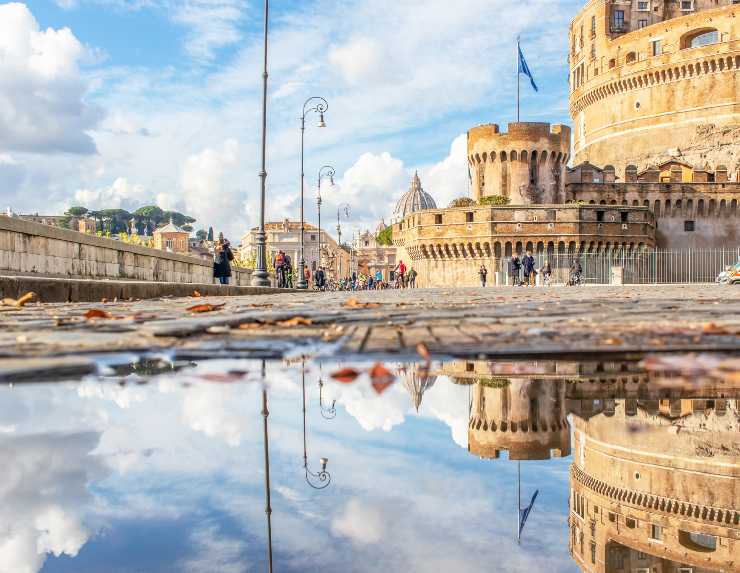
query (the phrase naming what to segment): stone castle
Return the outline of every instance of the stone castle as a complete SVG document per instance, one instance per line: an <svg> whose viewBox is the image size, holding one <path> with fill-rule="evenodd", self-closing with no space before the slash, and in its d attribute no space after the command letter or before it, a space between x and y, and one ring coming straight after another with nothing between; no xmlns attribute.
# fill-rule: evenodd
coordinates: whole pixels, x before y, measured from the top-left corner
<svg viewBox="0 0 740 573"><path fill-rule="evenodd" d="M476 285L479 265L493 269L501 259L528 250L538 253L563 255L632 253L651 247L667 249L736 247L740 245L738 204L740 189L740 5L732 0L590 0L570 24L569 100L573 131L568 126L521 122L509 124L506 132L494 123L475 127L468 131L468 160L475 206L442 209L419 207L394 220L393 241L399 250L398 258L407 260L419 271L418 286Z"/></svg>

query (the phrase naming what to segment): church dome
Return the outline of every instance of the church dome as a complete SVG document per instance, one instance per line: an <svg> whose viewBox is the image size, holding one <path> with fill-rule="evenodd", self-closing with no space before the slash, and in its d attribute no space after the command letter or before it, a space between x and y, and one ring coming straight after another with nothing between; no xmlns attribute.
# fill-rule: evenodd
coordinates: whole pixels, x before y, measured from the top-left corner
<svg viewBox="0 0 740 573"><path fill-rule="evenodd" d="M384 219L381 219L376 228L376 236L382 232L387 229L387 225L385 224Z"/></svg>
<svg viewBox="0 0 740 573"><path fill-rule="evenodd" d="M394 221L397 222L402 220L414 212L430 209L437 209L436 203L432 196L423 190L417 171L412 180L410 188L400 199L397 204L394 214Z"/></svg>

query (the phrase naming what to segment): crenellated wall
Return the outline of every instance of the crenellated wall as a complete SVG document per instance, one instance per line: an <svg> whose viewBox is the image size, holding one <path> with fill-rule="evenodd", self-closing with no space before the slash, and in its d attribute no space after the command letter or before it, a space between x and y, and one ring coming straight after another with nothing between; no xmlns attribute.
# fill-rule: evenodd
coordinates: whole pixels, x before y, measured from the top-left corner
<svg viewBox="0 0 740 573"><path fill-rule="evenodd" d="M477 201L486 196L506 196L512 205L561 203L565 169L570 151L570 128L563 125L551 125L547 123L521 122L508 124L508 133L501 133L498 124L487 124L472 128L468 133L468 158L472 178L473 197Z"/></svg>
<svg viewBox="0 0 740 573"><path fill-rule="evenodd" d="M575 183L566 185L566 197L568 201L579 201L594 205L612 206L616 205L648 207L655 215L656 241L658 247L674 249L701 248L737 248L740 244L740 211L737 206L740 201L740 183Z"/></svg>

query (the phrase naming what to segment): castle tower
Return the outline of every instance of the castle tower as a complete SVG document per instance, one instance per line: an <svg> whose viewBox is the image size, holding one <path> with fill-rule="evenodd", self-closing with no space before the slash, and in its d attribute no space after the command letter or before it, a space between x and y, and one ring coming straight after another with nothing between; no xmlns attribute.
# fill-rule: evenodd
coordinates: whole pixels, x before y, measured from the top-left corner
<svg viewBox="0 0 740 573"><path fill-rule="evenodd" d="M501 133L497 124L487 124L472 128L468 133L468 158L472 180L473 198L478 202L482 197L493 196L508 197L510 205L551 204L564 202L565 167L568 161L570 149L570 127L557 124L520 122L508 124L508 133Z"/></svg>
<svg viewBox="0 0 740 573"><path fill-rule="evenodd" d="M497 459L501 450L508 451L509 460L540 460L570 455L570 429L566 419L565 398L566 385L565 381L510 378L483 380L475 384L469 424L468 439L470 453L486 458Z"/></svg>

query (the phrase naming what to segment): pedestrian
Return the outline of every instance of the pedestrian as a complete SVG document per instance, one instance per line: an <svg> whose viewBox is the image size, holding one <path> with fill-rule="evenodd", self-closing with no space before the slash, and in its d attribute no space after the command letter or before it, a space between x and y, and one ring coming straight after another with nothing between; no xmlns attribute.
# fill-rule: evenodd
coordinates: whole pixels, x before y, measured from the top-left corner
<svg viewBox="0 0 740 573"><path fill-rule="evenodd" d="M273 266L275 270L278 288L286 288L287 283L286 276L286 267L285 269L286 261L286 256L283 250L278 250L273 259Z"/></svg>
<svg viewBox="0 0 740 573"><path fill-rule="evenodd" d="M410 288L416 288L415 283L415 281L418 275L417 271L412 267L408 272L408 284Z"/></svg>
<svg viewBox="0 0 740 573"><path fill-rule="evenodd" d="M520 286L520 276L521 262L517 254L511 256L509 263L509 274L511 278L513 286Z"/></svg>
<svg viewBox="0 0 740 573"><path fill-rule="evenodd" d="M292 260L289 255L285 254L284 257L284 278L285 288L294 288L294 276Z"/></svg>
<svg viewBox="0 0 740 573"><path fill-rule="evenodd" d="M552 269L549 260L546 260L543 267L540 269L542 273L543 277L543 282L546 286L550 286L552 275Z"/></svg>
<svg viewBox="0 0 740 573"><path fill-rule="evenodd" d="M536 274L535 265L535 260L533 256L531 251L527 250L522 262L524 273L524 282L526 286L535 287L535 278Z"/></svg>
<svg viewBox="0 0 740 573"><path fill-rule="evenodd" d="M406 284L405 282L406 278L406 272L407 268L404 262L401 259L395 269L397 272L397 284L401 284L399 288L405 288Z"/></svg>
<svg viewBox="0 0 740 573"><path fill-rule="evenodd" d="M218 279L220 284L228 286L231 275L231 267L230 263L234 258L229 241L224 238L223 233L220 233L217 241L214 247L214 255L213 272L214 278Z"/></svg>
<svg viewBox="0 0 740 573"><path fill-rule="evenodd" d="M325 290L326 281L325 272L323 268L319 267L315 274L314 278L316 287L319 290Z"/></svg>
<svg viewBox="0 0 740 573"><path fill-rule="evenodd" d="M381 270L377 270L375 273L375 280L376 290L381 289L383 280L383 275Z"/></svg>
<svg viewBox="0 0 740 573"><path fill-rule="evenodd" d="M481 287L485 288L486 286L488 270L484 264L481 264L479 271L479 275L480 283Z"/></svg>
<svg viewBox="0 0 740 573"><path fill-rule="evenodd" d="M306 282L307 285L310 285L311 276L311 272L308 266L304 266L304 278Z"/></svg>

